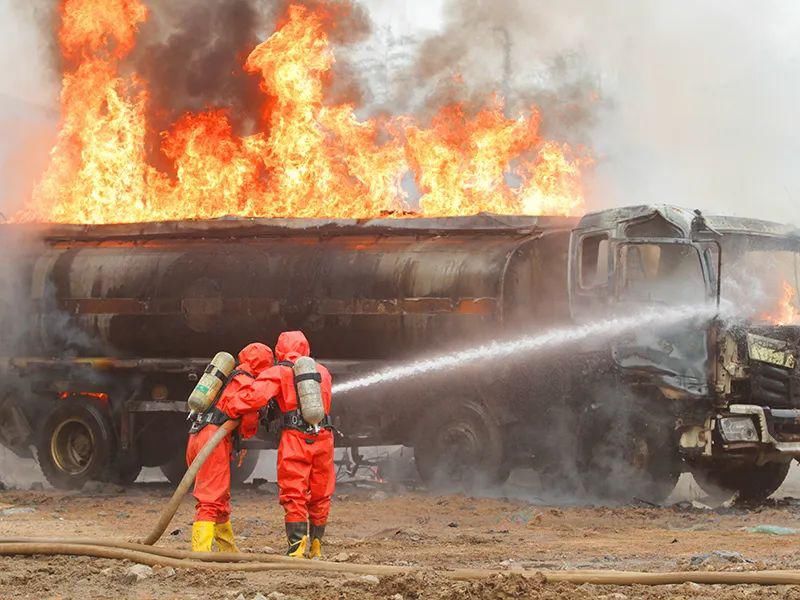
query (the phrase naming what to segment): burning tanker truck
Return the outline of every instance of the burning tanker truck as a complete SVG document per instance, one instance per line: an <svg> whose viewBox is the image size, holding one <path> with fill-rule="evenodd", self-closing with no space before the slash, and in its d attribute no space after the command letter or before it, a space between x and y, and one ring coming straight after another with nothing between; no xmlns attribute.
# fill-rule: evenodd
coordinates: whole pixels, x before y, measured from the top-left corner
<svg viewBox="0 0 800 600"><path fill-rule="evenodd" d="M186 400L212 355L222 350L233 353L252 340L272 342L280 331L299 328L309 336L315 356L332 370L338 383L393 364L516 335L584 323L653 306L719 304L720 296L759 301L756 282L778 278L792 295L797 289L800 240L789 227L761 221L701 215L670 206L640 206L592 213L581 218L492 216L376 220L228 219L125 225L4 225L44 241L17 261L29 307L25 351L4 358L0 415L0 441L21 457L35 456L48 480L57 487L79 487L88 479L133 481L143 466L159 466L172 481L182 474L186 434ZM800 455L800 378L797 364L800 328L772 312L735 320L707 318L664 330L651 326L619 336L589 339L546 353L494 361L491 356L462 368L344 393L337 396L332 420L342 435L338 446L404 445L413 447L419 475L430 485L491 485L504 481L513 467L534 467L546 481L581 486L595 496L665 498L682 470L691 470L703 487L737 491L743 499L769 496L785 478L791 459ZM250 448L275 448L275 436L264 428ZM256 451L235 471L242 480L253 471ZM777 294L767 299L773 308L781 302Z"/></svg>

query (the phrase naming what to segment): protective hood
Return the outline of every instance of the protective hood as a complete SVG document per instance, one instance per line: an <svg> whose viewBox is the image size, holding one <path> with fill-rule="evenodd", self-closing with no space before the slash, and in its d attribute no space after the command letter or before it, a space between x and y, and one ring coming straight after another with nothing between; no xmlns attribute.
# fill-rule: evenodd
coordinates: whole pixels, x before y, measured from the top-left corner
<svg viewBox="0 0 800 600"><path fill-rule="evenodd" d="M239 364L237 368L247 372L257 377L263 371L273 366L274 360L274 356L272 350L264 344L260 343L251 343L242 349L238 355Z"/></svg>
<svg viewBox="0 0 800 600"><path fill-rule="evenodd" d="M294 362L298 357L310 355L310 347L306 337L301 331L289 331L280 334L276 345L276 353L279 361L287 360Z"/></svg>

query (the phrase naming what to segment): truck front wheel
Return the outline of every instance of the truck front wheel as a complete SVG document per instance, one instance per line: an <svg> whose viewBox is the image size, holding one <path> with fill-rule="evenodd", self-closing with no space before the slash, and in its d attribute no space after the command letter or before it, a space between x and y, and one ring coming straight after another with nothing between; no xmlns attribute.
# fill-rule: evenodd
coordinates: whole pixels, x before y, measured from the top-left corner
<svg viewBox="0 0 800 600"><path fill-rule="evenodd" d="M658 418L659 411L653 407L646 411L634 405L610 408L602 405L597 409L584 414L579 429L578 443L579 467L584 488L588 494L602 500L623 501L638 498L657 503L666 499L675 487L681 472L681 462L677 450L677 443L672 438L673 428L666 414Z"/></svg>
<svg viewBox="0 0 800 600"><path fill-rule="evenodd" d="M787 476L790 466L790 462L774 462L761 465L738 465L734 466L718 465L712 465L692 468L692 473L696 481L703 491L713 497L717 497L721 494L729 494L738 493L738 499L749 502L759 502L764 500L774 493L783 483Z"/></svg>
<svg viewBox="0 0 800 600"><path fill-rule="evenodd" d="M437 489L454 489L470 491L480 487L501 485L509 478L510 470L505 463L501 430L481 404L473 402L465 402L453 410L433 411L418 432L414 448L415 463L420 477L429 487Z"/></svg>
<svg viewBox="0 0 800 600"><path fill-rule="evenodd" d="M38 461L45 477L54 487L64 489L80 489L87 481L94 480L104 481L108 479L114 444L114 434L105 408L93 401L73 399L66 399L47 417L43 425L37 446Z"/></svg>

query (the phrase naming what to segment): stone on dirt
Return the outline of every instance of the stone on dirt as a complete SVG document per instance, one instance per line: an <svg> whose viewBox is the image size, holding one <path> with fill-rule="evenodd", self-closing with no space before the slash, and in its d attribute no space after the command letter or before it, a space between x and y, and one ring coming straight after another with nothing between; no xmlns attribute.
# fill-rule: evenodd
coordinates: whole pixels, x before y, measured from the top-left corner
<svg viewBox="0 0 800 600"><path fill-rule="evenodd" d="M715 550L711 552L693 556L690 560L691 566L706 566L722 563L752 563L753 561L744 557L741 553L737 552L721 550Z"/></svg>
<svg viewBox="0 0 800 600"><path fill-rule="evenodd" d="M153 569L147 565L137 564L126 569L125 574L125 579L127 583L137 583L153 575Z"/></svg>
<svg viewBox="0 0 800 600"><path fill-rule="evenodd" d="M32 507L12 507L0 511L0 515L5 516L20 514L25 514L32 513L36 512L36 509Z"/></svg>
<svg viewBox="0 0 800 600"><path fill-rule="evenodd" d="M366 583L374 585L376 585L380 583L380 581L378 577L373 575L364 575L359 577L359 580Z"/></svg>
<svg viewBox="0 0 800 600"><path fill-rule="evenodd" d="M330 558L330 561L335 562L346 562L352 559L353 555L347 552L339 552Z"/></svg>

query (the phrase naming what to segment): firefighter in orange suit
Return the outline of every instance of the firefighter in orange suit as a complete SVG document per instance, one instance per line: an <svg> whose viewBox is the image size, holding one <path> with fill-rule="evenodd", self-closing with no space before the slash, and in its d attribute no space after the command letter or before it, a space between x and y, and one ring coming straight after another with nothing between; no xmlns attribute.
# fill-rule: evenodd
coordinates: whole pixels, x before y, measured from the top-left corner
<svg viewBox="0 0 800 600"><path fill-rule="evenodd" d="M334 458L334 439L330 417L332 380L329 372L324 366L317 364L317 373L312 376L319 382L325 414L324 420L315 426L309 425L303 418L298 401L293 364L301 357L310 356L310 346L304 334L298 330L281 333L276 344L277 363L248 385L249 394L264 399L274 399L280 412L281 434L278 450L277 470L280 502L285 512L285 524L288 541L287 555L297 557L321 558L322 541L329 514L331 498L335 485Z"/></svg>
<svg viewBox="0 0 800 600"><path fill-rule="evenodd" d="M269 347L260 343L251 343L238 354L238 365L227 381L216 402L211 408L197 417L191 428L186 454L187 464L191 463L206 443L226 420L241 419L240 425L232 435L225 438L214 450L200 469L195 480L194 495L197 501L192 534L192 550L208 552L216 540L217 550L224 552L237 552L230 520L231 510L230 500L231 458L234 448L232 437L249 438L257 432L259 421L259 403L249 403L246 394L242 393L246 385L273 365L273 353Z"/></svg>

